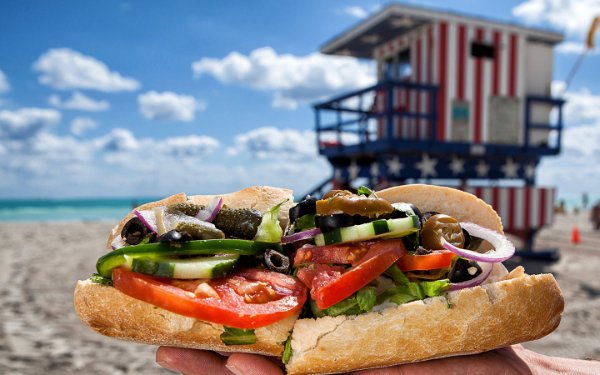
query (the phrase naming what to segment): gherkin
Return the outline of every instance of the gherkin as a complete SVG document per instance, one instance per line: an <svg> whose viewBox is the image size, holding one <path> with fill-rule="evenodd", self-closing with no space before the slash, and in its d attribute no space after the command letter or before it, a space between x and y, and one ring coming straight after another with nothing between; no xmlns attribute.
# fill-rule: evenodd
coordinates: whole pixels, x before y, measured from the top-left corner
<svg viewBox="0 0 600 375"><path fill-rule="evenodd" d="M262 219L262 215L259 211L251 209L235 209L223 208L218 214L213 222L213 224L227 234L228 237L233 237L245 239L253 239L255 236Z"/></svg>
<svg viewBox="0 0 600 375"><path fill-rule="evenodd" d="M200 210L204 208L203 206L190 202L184 202L180 203L177 203L167 206L167 213L176 213L180 212L184 214L189 216L193 216L197 215Z"/></svg>
<svg viewBox="0 0 600 375"><path fill-rule="evenodd" d="M220 239L225 238L224 233L211 224L207 222L205 226L197 223L185 222L181 222L177 224L175 229L180 232L186 232L191 235L193 239L197 240L216 239Z"/></svg>

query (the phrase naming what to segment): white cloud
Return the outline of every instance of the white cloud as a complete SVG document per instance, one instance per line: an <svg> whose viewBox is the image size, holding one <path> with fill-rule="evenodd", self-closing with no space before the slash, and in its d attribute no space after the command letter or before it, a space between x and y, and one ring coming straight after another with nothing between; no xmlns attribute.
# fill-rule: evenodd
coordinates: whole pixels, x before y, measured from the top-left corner
<svg viewBox="0 0 600 375"><path fill-rule="evenodd" d="M356 18L363 19L367 17L368 16L368 12L363 8L359 6L348 6L344 8L344 12Z"/></svg>
<svg viewBox="0 0 600 375"><path fill-rule="evenodd" d="M560 43L556 48L557 53L570 54L575 54L579 55L588 49L585 44L580 42L567 41ZM600 53L600 50L596 48L588 51L589 54L593 54L595 55Z"/></svg>
<svg viewBox="0 0 600 375"><path fill-rule="evenodd" d="M182 95L167 91L160 93L153 90L138 96L138 101L140 113L146 118L153 120L176 121L193 121L195 116L195 112L199 110L205 110L206 104L202 101L198 100L192 96L186 95Z"/></svg>
<svg viewBox="0 0 600 375"><path fill-rule="evenodd" d="M76 117L71 121L70 128L71 133L77 136L79 136L89 130L95 129L97 127L97 123L93 119L86 117Z"/></svg>
<svg viewBox="0 0 600 375"><path fill-rule="evenodd" d="M564 114L565 122L570 126L590 125L600 121L600 95L596 95L586 88L581 89L578 91L568 91L563 94L565 83L561 81L554 81L552 84L552 91L553 95L563 95L566 100L566 104L564 106Z"/></svg>
<svg viewBox="0 0 600 375"><path fill-rule="evenodd" d="M108 101L104 100L95 100L89 97L78 91L72 93L71 97L63 101L59 95L55 94L49 96L48 100L49 104L55 107L63 109L70 109L75 110L90 111L94 112L99 111L105 111L109 109L110 105Z"/></svg>
<svg viewBox="0 0 600 375"><path fill-rule="evenodd" d="M6 76L2 70L0 70L0 93L4 93L9 91L10 89L10 85Z"/></svg>
<svg viewBox="0 0 600 375"><path fill-rule="evenodd" d="M526 22L532 24L549 24L562 30L571 35L584 36L591 24L592 19L600 13L600 1L596 0L527 0L512 9L513 15L523 19Z"/></svg>
<svg viewBox="0 0 600 375"><path fill-rule="evenodd" d="M161 142L159 150L177 157L193 157L202 156L213 153L220 147L220 143L216 139L206 136L193 135L189 136L168 138Z"/></svg>
<svg viewBox="0 0 600 375"><path fill-rule="evenodd" d="M140 148L140 144L131 131L121 128L114 128L111 132L99 138L94 141L96 147L102 151L113 152L123 152L134 151Z"/></svg>
<svg viewBox="0 0 600 375"><path fill-rule="evenodd" d="M289 54L279 54L270 47L255 49L247 57L237 52L232 52L222 59L208 58L203 58L194 62L191 66L195 76L210 75L221 82L229 84L236 84L259 90L270 91L274 93L273 106L279 108L294 109L301 103L305 103L319 99L335 93L364 87L375 83L374 68L351 57L327 56L317 53L313 53L306 56L297 56Z"/></svg>
<svg viewBox="0 0 600 375"><path fill-rule="evenodd" d="M236 155L243 151L249 153L254 157L260 159L265 159L270 158L295 160L315 157L317 153L314 131L302 131L291 129L280 129L273 127L262 127L250 131L246 133L237 135L234 140L235 146L229 150L229 155Z"/></svg>
<svg viewBox="0 0 600 375"><path fill-rule="evenodd" d="M51 49L38 58L32 67L35 71L40 72L39 82L57 89L89 89L107 92L128 91L132 91L137 90L140 86L139 82L132 78L122 76L120 73L110 70L106 64L95 58L67 48L62 48L58 49Z"/></svg>
<svg viewBox="0 0 600 375"><path fill-rule="evenodd" d="M58 123L61 118L61 113L53 109L31 108L22 108L14 111L6 110L0 110L0 139L4 138L13 139L24 139L29 138L36 134L46 127Z"/></svg>

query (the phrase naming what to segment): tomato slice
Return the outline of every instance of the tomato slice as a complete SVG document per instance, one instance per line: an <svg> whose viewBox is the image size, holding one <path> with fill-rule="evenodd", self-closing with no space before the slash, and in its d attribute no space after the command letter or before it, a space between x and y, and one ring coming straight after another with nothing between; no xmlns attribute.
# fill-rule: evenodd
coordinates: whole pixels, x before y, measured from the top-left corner
<svg viewBox="0 0 600 375"><path fill-rule="evenodd" d="M113 282L116 289L132 297L181 315L237 328L247 329L263 327L288 317L301 309L306 299L306 289L301 283L290 276L271 271L255 269L243 270L227 277L210 280L187 280L183 281L156 277L135 273L120 267L113 270ZM195 295L196 288L203 283L208 284L211 293Z"/></svg>
<svg viewBox="0 0 600 375"><path fill-rule="evenodd" d="M342 270L341 267L332 267L324 265L318 265L299 269L297 276L311 289L310 293L319 309L325 309L347 298L376 278L406 253L401 239L368 242L368 251L358 262L355 266L346 271Z"/></svg>
<svg viewBox="0 0 600 375"><path fill-rule="evenodd" d="M294 259L293 266L298 267L304 264L312 263L325 264L352 264L363 258L368 251L370 242L360 242L359 243L343 244L339 244L320 246L305 245L297 250Z"/></svg>
<svg viewBox="0 0 600 375"><path fill-rule="evenodd" d="M429 254L419 255L413 255L407 254L398 261L397 264L401 271L413 271L417 270L422 271L437 269L448 268L451 266L452 260L457 256L452 252L444 250L440 251L435 251Z"/></svg>

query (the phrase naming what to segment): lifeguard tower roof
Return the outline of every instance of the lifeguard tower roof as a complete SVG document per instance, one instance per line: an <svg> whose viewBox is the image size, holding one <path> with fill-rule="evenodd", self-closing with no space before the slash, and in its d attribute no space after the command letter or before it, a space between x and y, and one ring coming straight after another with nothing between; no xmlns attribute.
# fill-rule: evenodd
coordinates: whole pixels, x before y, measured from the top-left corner
<svg viewBox="0 0 600 375"><path fill-rule="evenodd" d="M418 27L441 20L459 23L467 23L474 26L483 26L487 28L496 26L508 31L516 32L526 35L526 40L553 45L563 41L563 34L544 29L526 27L521 25L478 17L455 12L398 4L390 4L379 12L334 38L322 46L320 51L325 54L352 56L362 58L373 58L374 47L385 43Z"/></svg>

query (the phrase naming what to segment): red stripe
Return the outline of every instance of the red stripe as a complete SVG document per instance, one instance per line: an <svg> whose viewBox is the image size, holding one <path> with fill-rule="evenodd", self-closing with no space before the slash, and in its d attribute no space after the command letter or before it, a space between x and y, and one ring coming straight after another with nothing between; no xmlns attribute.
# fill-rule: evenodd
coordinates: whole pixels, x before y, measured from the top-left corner
<svg viewBox="0 0 600 375"><path fill-rule="evenodd" d="M480 186L479 186L475 188L475 195L477 198L481 198L481 196L482 190Z"/></svg>
<svg viewBox="0 0 600 375"><path fill-rule="evenodd" d="M428 30L428 38L427 42L428 56L428 60L429 60L427 68L427 83L433 83L433 45L434 47L433 38L433 25ZM430 138L431 129L436 125L428 122L428 126L426 127L426 131L425 138ZM428 95L428 113L431 113L433 111L432 104L432 100L431 95Z"/></svg>
<svg viewBox="0 0 600 375"><path fill-rule="evenodd" d="M474 114L474 143L480 143L482 134L483 110L483 58L475 58L475 71ZM476 31L476 39L479 43L483 41L484 34L484 30L479 27Z"/></svg>
<svg viewBox="0 0 600 375"><path fill-rule="evenodd" d="M458 53L457 76L458 81L457 84L457 90L456 95L459 100L464 100L465 96L465 74L466 64L465 60L466 36L466 26L462 23L458 28Z"/></svg>
<svg viewBox="0 0 600 375"><path fill-rule="evenodd" d="M517 69L518 53L518 38L517 34L511 34L510 37L509 48L510 52L509 67L509 90L508 95L514 98L517 94L517 83L518 73Z"/></svg>
<svg viewBox="0 0 600 375"><path fill-rule="evenodd" d="M422 41L423 39L419 36L416 42L416 68L415 66L416 82L421 84L423 81L421 66ZM421 98L422 90L415 90L417 94L416 95L416 112L420 114L421 112ZM416 123L415 135L416 139L420 139L420 130L421 120L419 119Z"/></svg>
<svg viewBox="0 0 600 375"><path fill-rule="evenodd" d="M514 229L515 224L516 208L515 210L516 205L515 190L515 188L508 188L509 201L508 210L508 228L513 229Z"/></svg>
<svg viewBox="0 0 600 375"><path fill-rule="evenodd" d="M500 83L501 61L501 53L502 49L501 42L501 31L494 31L493 36L493 41L495 48L495 57L493 65L493 74L492 91L493 95L500 95Z"/></svg>
<svg viewBox="0 0 600 375"><path fill-rule="evenodd" d="M531 190L532 188L528 186L527 185L524 189L524 210L525 208L524 219L523 228L528 229L530 228L531 224L531 219L530 221L531 215Z"/></svg>
<svg viewBox="0 0 600 375"><path fill-rule="evenodd" d="M375 112L377 113L381 113L385 111L386 103L387 103L386 94L385 90L381 89L376 92L376 102L375 100L376 105ZM384 116L377 119L378 131L378 137L381 139L385 138L385 120Z"/></svg>
<svg viewBox="0 0 600 375"><path fill-rule="evenodd" d="M500 202L499 193L500 192L499 188L494 188L496 187L492 188L492 203L491 203L494 210L498 212L499 210L499 206Z"/></svg>
<svg viewBox="0 0 600 375"><path fill-rule="evenodd" d="M439 52L438 56L439 90L438 113L437 136L437 140L445 140L445 128L446 106L446 70L447 48L447 32L448 26L446 22L440 22L439 27Z"/></svg>

